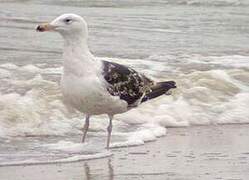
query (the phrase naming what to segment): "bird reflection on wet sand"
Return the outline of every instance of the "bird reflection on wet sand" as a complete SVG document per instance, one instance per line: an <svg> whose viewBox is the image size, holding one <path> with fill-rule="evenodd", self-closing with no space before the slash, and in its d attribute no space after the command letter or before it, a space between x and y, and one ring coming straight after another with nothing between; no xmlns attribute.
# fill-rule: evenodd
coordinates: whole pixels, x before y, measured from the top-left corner
<svg viewBox="0 0 249 180"><path fill-rule="evenodd" d="M109 180L114 180L114 171L111 159L108 159L107 162L107 166L106 164L107 169L103 169L101 169L105 171L106 170L106 173L95 174L91 173L91 168L88 164L88 162L85 162L84 165L84 172L85 172L84 176L82 180L93 180L97 178L101 178Z"/></svg>

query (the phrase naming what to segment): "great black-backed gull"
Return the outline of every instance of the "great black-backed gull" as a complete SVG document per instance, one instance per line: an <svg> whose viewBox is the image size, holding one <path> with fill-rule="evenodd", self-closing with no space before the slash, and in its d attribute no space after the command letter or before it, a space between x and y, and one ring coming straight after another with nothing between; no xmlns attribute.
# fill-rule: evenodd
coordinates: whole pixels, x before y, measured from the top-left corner
<svg viewBox="0 0 249 180"><path fill-rule="evenodd" d="M63 64L64 68L61 83L61 88L65 102L74 108L86 114L82 142L86 141L85 140L89 125L89 120L91 115L107 114L109 117L109 124L107 128L108 135L106 148L109 149L110 140L112 129L112 120L114 115L126 112L144 102L162 95L172 88L176 88L174 81L154 82L145 76L130 68L120 64L96 59L89 50L87 41L88 35L88 29L85 20L80 16L73 14L63 14L51 22L46 24L39 25L36 30L41 32L48 31L54 31L60 33L64 39Z"/></svg>

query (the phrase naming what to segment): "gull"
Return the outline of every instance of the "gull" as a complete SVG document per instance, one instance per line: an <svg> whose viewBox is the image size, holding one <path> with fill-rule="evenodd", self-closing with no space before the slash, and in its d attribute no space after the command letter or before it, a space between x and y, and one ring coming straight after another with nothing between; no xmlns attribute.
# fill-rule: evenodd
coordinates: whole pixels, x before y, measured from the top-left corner
<svg viewBox="0 0 249 180"><path fill-rule="evenodd" d="M155 82L146 76L127 66L112 62L101 60L95 57L90 51L88 47L88 29L86 21L81 16L74 14L63 14L49 23L45 23L37 26L36 30L40 32L51 31L57 32L64 38L63 61L63 72L61 80L61 86L64 102L77 110L84 113L86 116L83 130L82 143L85 142L86 137L89 126L90 117L94 115L107 114L109 117L109 124L107 128L108 135L107 138L106 148L109 149L112 129L112 122L114 115L127 112L129 110L138 106L142 103L167 93L169 89L176 88L175 82L173 81Z"/></svg>

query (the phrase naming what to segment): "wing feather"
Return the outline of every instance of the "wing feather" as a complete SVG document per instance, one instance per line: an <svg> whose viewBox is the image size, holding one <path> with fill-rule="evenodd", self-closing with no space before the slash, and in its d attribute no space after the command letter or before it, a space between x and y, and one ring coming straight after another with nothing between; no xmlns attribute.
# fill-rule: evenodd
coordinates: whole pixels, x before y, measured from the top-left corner
<svg viewBox="0 0 249 180"><path fill-rule="evenodd" d="M141 74L140 74L133 69L116 63L105 61L103 61L103 75L105 80L107 81L108 85L107 89L110 94L114 96L119 96L121 100L125 100L128 104L128 106L135 106L143 97L146 92L150 92L151 91L151 87L154 83L153 81Z"/></svg>

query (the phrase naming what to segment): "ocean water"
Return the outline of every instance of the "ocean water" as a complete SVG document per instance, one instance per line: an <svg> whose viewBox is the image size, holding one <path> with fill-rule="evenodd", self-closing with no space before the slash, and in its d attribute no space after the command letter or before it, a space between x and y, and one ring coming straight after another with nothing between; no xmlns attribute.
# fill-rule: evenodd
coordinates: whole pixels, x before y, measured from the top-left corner
<svg viewBox="0 0 249 180"><path fill-rule="evenodd" d="M111 152L105 150L106 130L108 119L105 115L93 117L90 122L90 131L85 144L80 143L85 115L67 108L63 103L59 85L62 68L62 39L57 33L37 33L35 29L37 24L51 20L61 14L66 13L75 13L84 17L89 25L89 42L91 50L98 58L112 61L128 65L157 81L166 80L173 80L177 82L178 88L172 92L172 96L164 96L143 104L139 107L124 114L115 116L114 127L111 147L124 147L134 145L140 145L166 135L168 127L181 127L199 125L213 125L249 123L249 16L249 0L159 0L155 2L147 0L134 1L128 0L89 1L69 0L0 0L0 166L19 164L29 164L65 162L110 156Z"/></svg>

